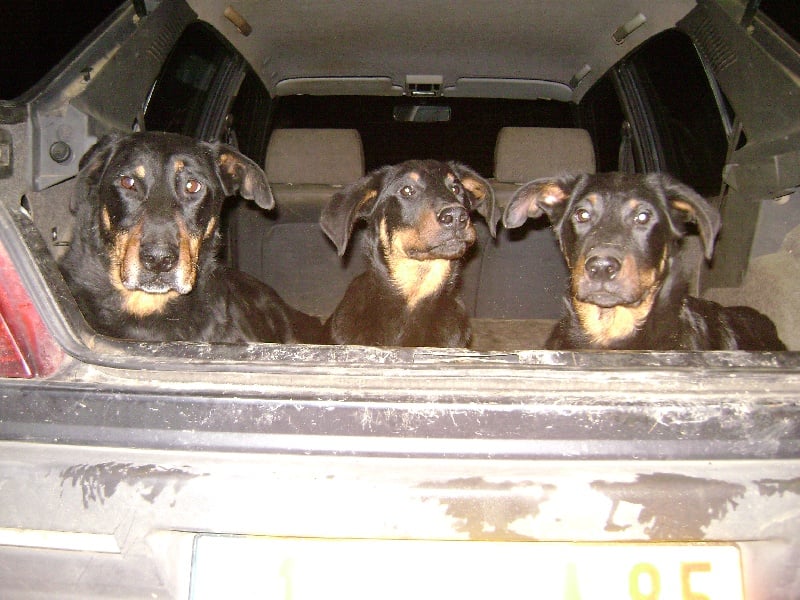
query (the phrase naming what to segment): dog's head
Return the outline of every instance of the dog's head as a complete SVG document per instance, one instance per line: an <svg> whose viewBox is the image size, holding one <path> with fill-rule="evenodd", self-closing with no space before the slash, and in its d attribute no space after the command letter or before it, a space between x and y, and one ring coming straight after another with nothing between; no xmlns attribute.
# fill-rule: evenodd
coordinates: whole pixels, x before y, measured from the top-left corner
<svg viewBox="0 0 800 600"><path fill-rule="evenodd" d="M446 259L451 260L460 258L477 237L469 215L474 209L485 217L492 235L495 236L495 202L491 185L471 169L456 162L445 163L433 160L412 160L400 164L377 169L335 194L322 213L320 223L324 232L334 243L340 256L345 253L354 224L361 219L366 219L375 232L385 255L401 256L415 260Z"/></svg>
<svg viewBox="0 0 800 600"><path fill-rule="evenodd" d="M75 211L89 211L80 222L91 223L97 244L106 253L110 280L126 299L125 305L131 313L143 315L160 310L170 298L191 292L195 285L199 262L207 253L201 254L205 246L214 247L219 214L224 199L237 193L266 209L273 208L274 201L264 173L255 163L231 147L218 143L208 143L175 134L148 132L124 135L110 134L99 141L82 157L76 186Z"/></svg>
<svg viewBox="0 0 800 600"><path fill-rule="evenodd" d="M527 218L547 214L571 272L572 295L575 301L605 308L620 306L635 307L652 300L666 274L678 240L684 236L687 222L694 221L697 225L707 258L711 258L715 239L720 227L720 214L691 188L664 174L631 175L621 173L585 174L534 180L522 186L513 196L503 215L503 224L509 228L519 227Z"/></svg>

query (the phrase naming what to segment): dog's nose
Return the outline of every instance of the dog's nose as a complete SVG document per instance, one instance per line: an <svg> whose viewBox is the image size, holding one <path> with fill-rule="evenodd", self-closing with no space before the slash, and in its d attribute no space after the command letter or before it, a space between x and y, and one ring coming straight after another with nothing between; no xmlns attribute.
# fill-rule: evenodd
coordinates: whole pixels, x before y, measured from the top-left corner
<svg viewBox="0 0 800 600"><path fill-rule="evenodd" d="M621 268L621 264L619 260L611 256L596 255L588 259L585 264L585 270L589 277L594 280L605 281L610 281L618 274Z"/></svg>
<svg viewBox="0 0 800 600"><path fill-rule="evenodd" d="M178 258L178 254L175 249L165 246L153 246L142 250L140 253L140 260L142 265L149 271L162 273L170 271L176 265Z"/></svg>
<svg viewBox="0 0 800 600"><path fill-rule="evenodd" d="M438 213L437 218L438 222L444 227L450 229L462 229L466 228L469 222L469 215L464 207L456 205L444 208Z"/></svg>

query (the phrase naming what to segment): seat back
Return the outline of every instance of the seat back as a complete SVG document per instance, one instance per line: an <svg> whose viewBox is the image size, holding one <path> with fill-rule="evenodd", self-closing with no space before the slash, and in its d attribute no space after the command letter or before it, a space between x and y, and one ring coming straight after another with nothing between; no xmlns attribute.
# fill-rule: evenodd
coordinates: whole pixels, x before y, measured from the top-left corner
<svg viewBox="0 0 800 600"><path fill-rule="evenodd" d="M505 127L499 132L495 148L494 186L499 204L505 207L513 194L522 184L534 179L556 175L567 172L595 172L595 156L591 137L585 129L571 128L518 127Z"/></svg>
<svg viewBox="0 0 800 600"><path fill-rule="evenodd" d="M333 245L318 226L321 211L335 192L364 175L364 156L360 135L355 129L277 129L271 134L265 162L265 170L277 207L268 213L253 207L251 202L236 206L232 220L235 242L234 262L236 267L269 284L291 305L310 314L326 317L332 312L352 278L364 268L355 239L346 261L339 258Z"/></svg>
<svg viewBox="0 0 800 600"><path fill-rule="evenodd" d="M485 244L480 256L470 263L465 274L465 288L477 287L474 293L475 303L472 312L476 318L525 319L556 319L563 310L562 298L567 286L569 274L546 218L528 221L524 226L513 230L498 229L498 240ZM521 184L537 178L558 175L565 172L595 172L595 158L591 137L586 130L574 128L507 127L500 130L496 143L494 176L492 183L501 213Z"/></svg>

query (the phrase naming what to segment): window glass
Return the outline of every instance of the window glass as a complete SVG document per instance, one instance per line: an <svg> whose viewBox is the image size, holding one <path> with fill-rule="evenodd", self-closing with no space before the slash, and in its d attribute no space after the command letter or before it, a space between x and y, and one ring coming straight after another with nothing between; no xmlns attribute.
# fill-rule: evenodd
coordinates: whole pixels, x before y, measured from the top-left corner
<svg viewBox="0 0 800 600"><path fill-rule="evenodd" d="M148 130L166 131L188 135L194 135L203 119L209 96L214 90L213 85L218 74L226 63L231 51L219 41L216 35L205 25L197 23L189 26L174 49L154 87L145 112L145 123Z"/></svg>
<svg viewBox="0 0 800 600"><path fill-rule="evenodd" d="M167 131L187 135L218 139L236 147L258 163L263 164L266 148L271 99L261 80L236 52L206 24L194 23L187 28L168 59L152 91L145 114L145 125L148 130ZM240 81L231 73L243 73L238 89L230 86L232 81Z"/></svg>
<svg viewBox="0 0 800 600"><path fill-rule="evenodd" d="M270 96L262 82L252 70L248 68L247 73L240 87L228 114L221 136L221 140L234 146L259 164L264 164L269 133L268 124L272 104Z"/></svg>
<svg viewBox="0 0 800 600"><path fill-rule="evenodd" d="M426 158L463 161L486 177L493 177L495 144L500 128L507 126L576 127L574 108L570 103L548 100L517 100L470 98L439 98L425 101L415 98L349 96L288 96L278 98L273 119L273 128L305 127L358 128L364 146L365 166L368 171L386 164L393 164L413 158ZM452 116L448 122L399 122L393 117L398 106L424 103L449 107Z"/></svg>
<svg viewBox="0 0 800 600"><path fill-rule="evenodd" d="M599 172L618 171L636 171L633 163L633 152L631 147L630 128L626 120L610 74L608 74L595 84L584 97L581 103L582 125L591 132L595 147L596 168Z"/></svg>
<svg viewBox="0 0 800 600"><path fill-rule="evenodd" d="M726 131L717 100L697 51L687 36L672 29L649 42L630 59L652 113L656 136L662 147L665 162L664 169L707 196L718 195L721 185L721 175L727 151Z"/></svg>

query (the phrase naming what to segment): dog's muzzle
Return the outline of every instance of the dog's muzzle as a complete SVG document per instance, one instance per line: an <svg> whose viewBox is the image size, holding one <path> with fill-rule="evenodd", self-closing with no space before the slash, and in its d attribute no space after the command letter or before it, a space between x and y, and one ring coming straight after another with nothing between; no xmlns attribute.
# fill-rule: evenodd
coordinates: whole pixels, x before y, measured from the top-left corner
<svg viewBox="0 0 800 600"><path fill-rule="evenodd" d="M181 256L181 248L173 244L153 244L141 248L138 255L138 268L134 268L129 272L130 276L123 279L123 283L127 289L134 289L156 294L172 291L182 294L188 294L194 287L194 275L193 270L186 258Z"/></svg>
<svg viewBox="0 0 800 600"><path fill-rule="evenodd" d="M613 249L602 248L590 250L573 284L574 295L578 300L596 305L605 308L621 305L631 305L639 302L643 292L638 271L632 257L622 255Z"/></svg>

